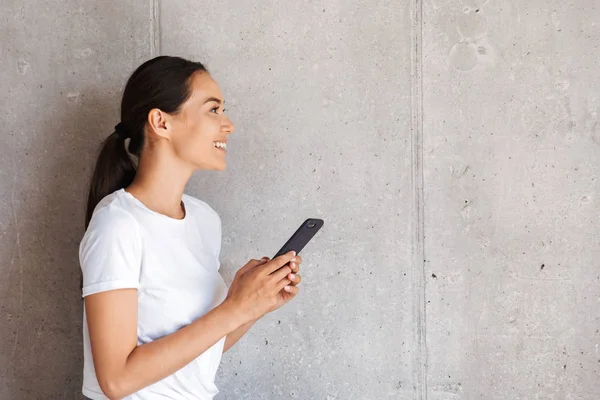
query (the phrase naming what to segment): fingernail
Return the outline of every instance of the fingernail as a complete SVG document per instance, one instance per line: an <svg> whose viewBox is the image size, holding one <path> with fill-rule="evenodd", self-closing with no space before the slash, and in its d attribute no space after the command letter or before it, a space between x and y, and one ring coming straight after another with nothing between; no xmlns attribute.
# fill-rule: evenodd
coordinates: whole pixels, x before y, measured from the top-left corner
<svg viewBox="0 0 600 400"><path fill-rule="evenodd" d="M296 252L294 251L292 251L293 256L296 256Z"/></svg>
<svg viewBox="0 0 600 400"><path fill-rule="evenodd" d="M291 287L290 286L286 286L285 285L284 290L289 291L290 291Z"/></svg>
<svg viewBox="0 0 600 400"><path fill-rule="evenodd" d="M290 279L295 279L295 274L291 273L289 275Z"/></svg>

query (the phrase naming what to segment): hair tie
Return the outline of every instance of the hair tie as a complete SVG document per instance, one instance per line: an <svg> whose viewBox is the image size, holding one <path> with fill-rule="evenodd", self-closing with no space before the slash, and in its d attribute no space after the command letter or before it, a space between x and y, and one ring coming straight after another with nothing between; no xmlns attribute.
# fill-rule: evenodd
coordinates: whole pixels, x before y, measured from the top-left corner
<svg viewBox="0 0 600 400"><path fill-rule="evenodd" d="M127 130L122 122L119 122L114 128L115 131L120 138L124 140L130 137L130 136Z"/></svg>

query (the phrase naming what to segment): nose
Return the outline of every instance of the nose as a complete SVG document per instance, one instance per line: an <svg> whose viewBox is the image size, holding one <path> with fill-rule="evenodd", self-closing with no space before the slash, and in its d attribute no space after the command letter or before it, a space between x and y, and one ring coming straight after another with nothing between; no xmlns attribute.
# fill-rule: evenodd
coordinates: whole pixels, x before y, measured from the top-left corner
<svg viewBox="0 0 600 400"><path fill-rule="evenodd" d="M222 130L227 133L227 136L235 131L235 126L227 116L224 116L224 122L222 126Z"/></svg>

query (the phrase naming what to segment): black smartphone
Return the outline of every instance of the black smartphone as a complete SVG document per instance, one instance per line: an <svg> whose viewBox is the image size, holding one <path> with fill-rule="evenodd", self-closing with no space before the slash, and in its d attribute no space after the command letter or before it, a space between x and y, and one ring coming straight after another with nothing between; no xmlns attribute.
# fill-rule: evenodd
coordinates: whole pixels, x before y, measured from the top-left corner
<svg viewBox="0 0 600 400"><path fill-rule="evenodd" d="M273 258L275 258L293 250L298 254L308 243L320 229L324 223L323 219L309 218L300 225L300 226L296 231L277 253Z"/></svg>

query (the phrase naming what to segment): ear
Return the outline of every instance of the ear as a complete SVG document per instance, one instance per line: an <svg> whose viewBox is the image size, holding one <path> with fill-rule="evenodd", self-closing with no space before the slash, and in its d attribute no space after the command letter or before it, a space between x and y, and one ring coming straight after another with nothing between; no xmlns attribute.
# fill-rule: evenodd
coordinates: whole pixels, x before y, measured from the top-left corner
<svg viewBox="0 0 600 400"><path fill-rule="evenodd" d="M158 136L166 139L170 139L171 134L170 127L170 123L168 119L168 114L157 108L153 108L148 114L148 126L150 134L154 134Z"/></svg>

